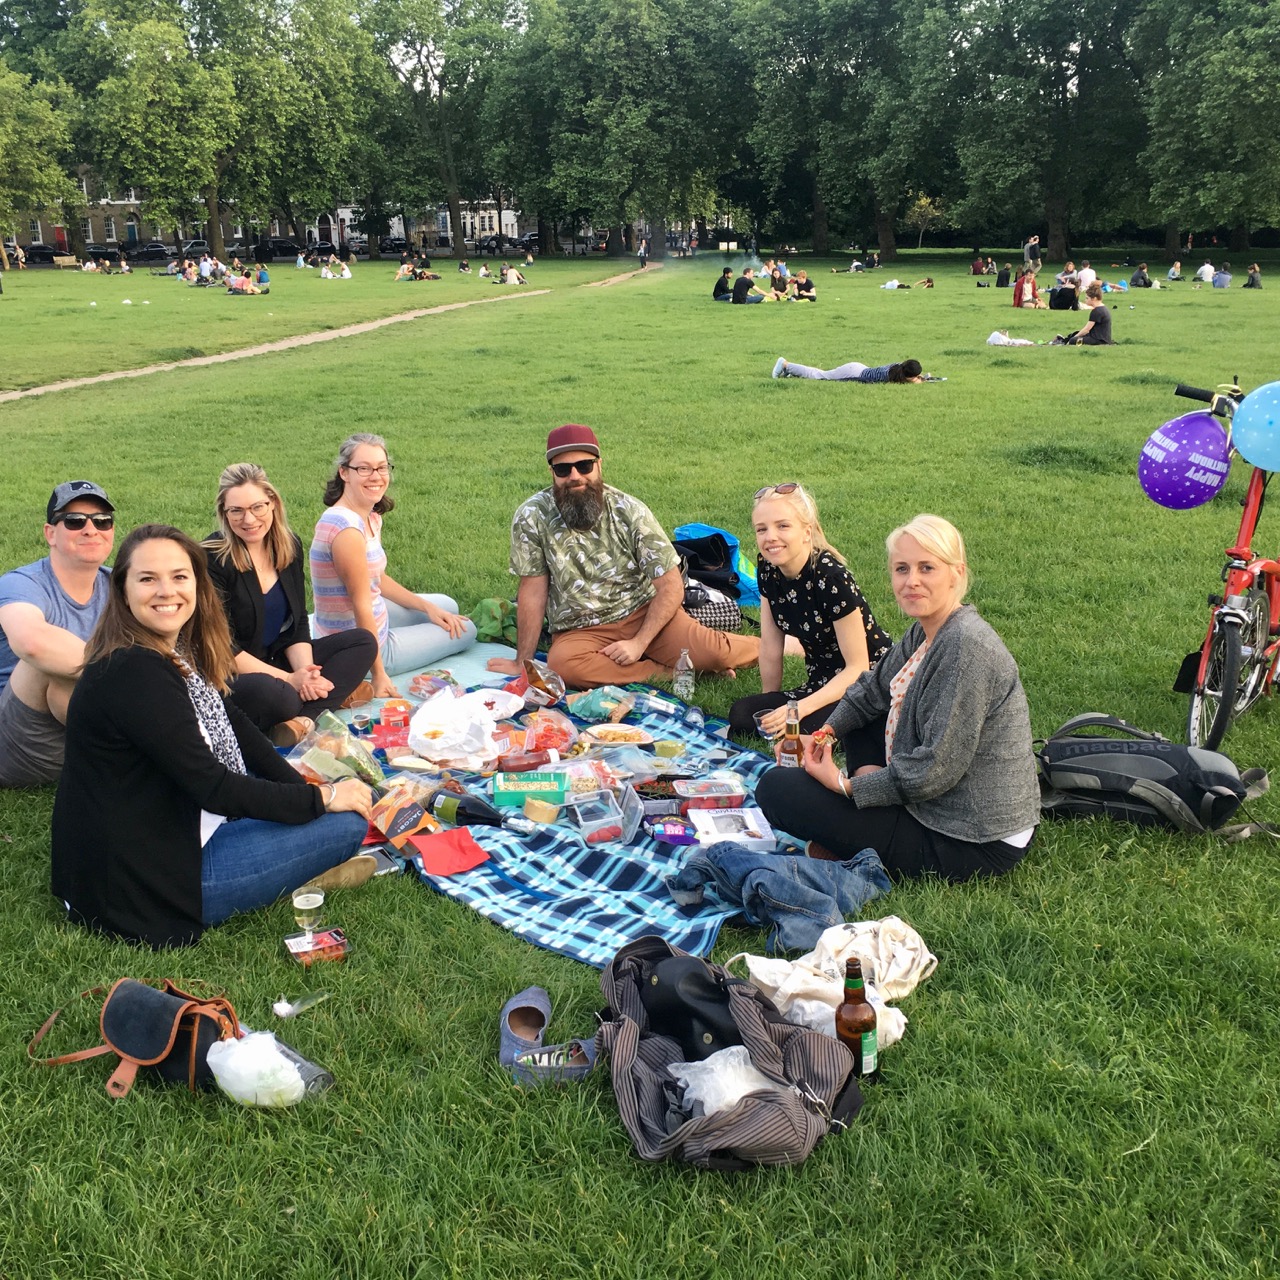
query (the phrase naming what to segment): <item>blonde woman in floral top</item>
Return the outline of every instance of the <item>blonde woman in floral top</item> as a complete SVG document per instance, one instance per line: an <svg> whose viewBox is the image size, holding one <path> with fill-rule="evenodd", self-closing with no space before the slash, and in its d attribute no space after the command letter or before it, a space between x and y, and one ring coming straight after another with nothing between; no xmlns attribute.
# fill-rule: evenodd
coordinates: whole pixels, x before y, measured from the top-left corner
<svg viewBox="0 0 1280 1280"><path fill-rule="evenodd" d="M811 733L821 726L846 689L890 648L891 641L878 624L842 556L825 539L813 498L796 482L761 488L755 495L752 517L759 553L758 584L762 599L760 667L763 693L736 700L729 715L732 729L745 733L756 732L754 715L767 711L762 728L772 736L783 732L788 698L797 699L803 732ZM793 637L804 649L807 679L799 687L783 692L782 650L787 637Z"/></svg>

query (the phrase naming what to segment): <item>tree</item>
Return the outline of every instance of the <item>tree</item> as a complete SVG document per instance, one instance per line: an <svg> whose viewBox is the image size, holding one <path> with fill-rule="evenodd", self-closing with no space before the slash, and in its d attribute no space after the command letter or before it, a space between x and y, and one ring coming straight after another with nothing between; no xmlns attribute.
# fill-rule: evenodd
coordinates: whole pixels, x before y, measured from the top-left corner
<svg viewBox="0 0 1280 1280"><path fill-rule="evenodd" d="M952 224L947 208L940 199L920 193L911 193L902 220L905 226L918 232L917 248L921 248L926 231L932 227L944 227Z"/></svg>
<svg viewBox="0 0 1280 1280"><path fill-rule="evenodd" d="M58 203L69 209L79 206L79 193L60 161L68 146L67 120L55 110L29 78L10 70L0 61L0 230L7 235L17 235L19 214ZM0 236L0 260L7 271L9 259Z"/></svg>

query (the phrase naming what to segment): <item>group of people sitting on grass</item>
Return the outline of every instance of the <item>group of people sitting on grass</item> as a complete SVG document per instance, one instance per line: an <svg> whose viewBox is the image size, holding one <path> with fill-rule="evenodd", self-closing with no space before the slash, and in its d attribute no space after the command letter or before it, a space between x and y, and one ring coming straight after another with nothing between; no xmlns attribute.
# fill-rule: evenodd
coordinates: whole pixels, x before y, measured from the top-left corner
<svg viewBox="0 0 1280 1280"><path fill-rule="evenodd" d="M132 267L122 253L117 263L113 265L107 257L87 258L81 265L81 272L106 275L117 274L132 274ZM21 265L25 266L25 257Z"/></svg>
<svg viewBox="0 0 1280 1280"><path fill-rule="evenodd" d="M52 830L52 889L73 920L112 935L160 946L194 942L203 929L317 879L328 888L363 882L374 863L360 852L373 797L361 781L309 786L273 748L297 741L317 712L358 696L392 696L395 675L435 664L473 643L476 630L449 597L414 593L389 575L381 540L383 518L393 510L391 461L381 437L359 433L340 446L308 552L316 614L307 618L302 539L289 527L283 497L258 465L239 462L222 471L214 507L218 527L200 543L172 525L144 523L126 536L109 571L117 510L101 486L85 479L58 484L46 505L46 558L0 577L0 785L25 786L58 779ZM512 519L509 569L518 578L516 654L489 660L491 670L516 675L549 630L548 663L574 688L668 678L683 649L703 676L760 664L762 693L737 700L730 715L735 730L777 736L788 699L796 700L804 733L803 768L769 770L755 797L772 824L802 841L809 856L842 860L873 847L894 877L934 873L950 881L1009 871L1030 846L1039 811L1027 705L1012 656L964 598L970 570L960 533L939 516L916 516L886 539L891 587L908 627L895 644L878 622L844 560L825 538L812 497L795 481L762 486L748 504L760 559L761 636L707 629L685 613L679 556L642 501L604 483L601 447L591 428L567 423L547 436L548 484L520 506ZM783 652L802 649L807 675L799 687L784 691Z"/></svg>
<svg viewBox="0 0 1280 1280"><path fill-rule="evenodd" d="M753 267L744 267L740 276L734 281L732 267L725 267L713 286L712 301L740 304L787 301L796 302L816 302L816 289L806 270L801 269L793 275L786 270L785 264L767 262L768 275L757 281Z"/></svg>

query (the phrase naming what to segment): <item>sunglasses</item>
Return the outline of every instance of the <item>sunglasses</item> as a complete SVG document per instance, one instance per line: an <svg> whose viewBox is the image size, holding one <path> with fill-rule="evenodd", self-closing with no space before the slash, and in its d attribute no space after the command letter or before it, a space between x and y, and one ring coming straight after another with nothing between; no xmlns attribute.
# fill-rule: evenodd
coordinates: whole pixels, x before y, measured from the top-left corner
<svg viewBox="0 0 1280 1280"><path fill-rule="evenodd" d="M787 482L782 484L766 486L756 491L754 497L757 501L767 494L772 493L779 495L788 495L795 492L801 487L799 483L793 482Z"/></svg>
<svg viewBox="0 0 1280 1280"><path fill-rule="evenodd" d="M586 476L593 471L599 459L593 458L587 458L578 461L565 463L551 463L551 468L555 476L559 478L567 478L576 471L579 475Z"/></svg>
<svg viewBox="0 0 1280 1280"><path fill-rule="evenodd" d="M112 530L114 526L114 515L110 513L91 514L85 513L68 513L55 516L52 523L56 524L61 523L70 531L75 532L83 530L87 523L91 520L95 529L100 532L106 532Z"/></svg>

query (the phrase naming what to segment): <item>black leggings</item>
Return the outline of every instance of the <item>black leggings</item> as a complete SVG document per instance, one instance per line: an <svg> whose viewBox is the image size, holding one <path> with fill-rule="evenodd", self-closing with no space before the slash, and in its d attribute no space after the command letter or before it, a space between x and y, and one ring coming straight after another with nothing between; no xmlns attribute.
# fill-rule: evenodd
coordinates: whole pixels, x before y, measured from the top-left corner
<svg viewBox="0 0 1280 1280"><path fill-rule="evenodd" d="M291 685L267 673L257 672L238 675L231 681L229 696L257 727L265 732L275 725L299 716L315 719L322 711L337 709L365 677L377 655L377 639L368 631L358 628L312 640L313 661L322 668L322 673L334 686L325 698L305 702ZM283 671L290 670L282 653L271 663Z"/></svg>
<svg viewBox="0 0 1280 1280"><path fill-rule="evenodd" d="M813 841L845 860L868 846L877 852L889 873L895 879L934 874L951 881L1001 874L1013 868L1027 851L1000 841L976 843L956 839L924 826L901 805L859 808L854 801L828 789L802 769L773 767L762 778L756 789L756 802L772 826L805 841ZM865 764L885 765L883 717L841 739L849 774Z"/></svg>

